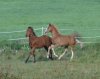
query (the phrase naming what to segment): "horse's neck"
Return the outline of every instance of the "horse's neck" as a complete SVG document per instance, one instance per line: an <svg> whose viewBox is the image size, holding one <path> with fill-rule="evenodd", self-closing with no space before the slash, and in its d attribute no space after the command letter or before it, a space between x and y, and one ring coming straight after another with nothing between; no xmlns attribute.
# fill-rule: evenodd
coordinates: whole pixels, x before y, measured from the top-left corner
<svg viewBox="0 0 100 79"><path fill-rule="evenodd" d="M61 34L57 31L59 30L54 29L52 32L52 37L56 37L60 35Z"/></svg>
<svg viewBox="0 0 100 79"><path fill-rule="evenodd" d="M35 40L37 36L32 35L30 36L29 37L29 43L30 43Z"/></svg>

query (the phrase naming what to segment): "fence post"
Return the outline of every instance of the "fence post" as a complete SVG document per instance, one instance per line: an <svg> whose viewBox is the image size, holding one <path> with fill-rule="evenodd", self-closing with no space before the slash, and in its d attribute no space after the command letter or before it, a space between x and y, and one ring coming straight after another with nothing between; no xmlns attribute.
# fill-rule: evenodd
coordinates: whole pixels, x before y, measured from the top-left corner
<svg viewBox="0 0 100 79"><path fill-rule="evenodd" d="M44 28L42 26L42 36L44 33Z"/></svg>

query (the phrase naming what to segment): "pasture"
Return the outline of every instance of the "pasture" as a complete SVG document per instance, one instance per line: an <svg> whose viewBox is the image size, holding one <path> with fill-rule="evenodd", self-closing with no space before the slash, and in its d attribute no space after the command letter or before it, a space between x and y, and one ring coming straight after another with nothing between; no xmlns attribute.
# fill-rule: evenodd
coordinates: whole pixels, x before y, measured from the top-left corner
<svg viewBox="0 0 100 79"><path fill-rule="evenodd" d="M0 32L7 32L24 30L29 26L31 26L36 29L42 27L46 28L47 27L49 23L55 24L59 29L67 29L65 30L61 30L59 31L63 34L70 34L76 31L84 37L95 37L93 38L82 39L82 41L87 42L98 42L96 43L85 43L83 49L82 49L78 46L75 47L74 50L75 53L74 58L72 61L69 60L71 55L69 50L69 52L60 60L56 60L58 59L54 57L53 61L46 59L46 52L44 49L40 49L36 50L36 61L38 62L34 63L32 62L32 58L30 58L30 61L26 64L24 63L27 56L28 56L29 48L27 43L22 44L22 41L10 41L7 39L25 38L25 31L24 32L16 33L10 33L4 34L0 33L0 79L100 79L100 39L99 37L95 38L96 36L100 36L100 9L100 1L98 0L0 0ZM55 50L59 56L63 51L63 48L56 48ZM38 36L41 35L41 30L36 31L35 29L35 31ZM3 51L2 50L1 52L2 48L6 48ZM68 29L73 29L71 30L66 30Z"/></svg>

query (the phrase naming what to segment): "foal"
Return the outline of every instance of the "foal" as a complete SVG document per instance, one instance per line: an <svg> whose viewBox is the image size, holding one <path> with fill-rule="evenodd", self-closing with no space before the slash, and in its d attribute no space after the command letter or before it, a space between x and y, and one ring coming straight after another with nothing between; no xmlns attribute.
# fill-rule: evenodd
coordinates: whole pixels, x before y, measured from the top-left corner
<svg viewBox="0 0 100 79"><path fill-rule="evenodd" d="M28 57L25 62L26 64L32 54L33 58L34 56L34 63L35 61L35 49L38 48L45 48L45 49L48 53L48 49L49 47L52 43L51 38L50 37L45 35L38 37L36 35L32 28L33 27L28 27L26 33L26 37L30 38L29 39L29 45L31 49L31 50ZM49 58L52 59L52 51L50 49L50 53Z"/></svg>
<svg viewBox="0 0 100 79"><path fill-rule="evenodd" d="M49 24L49 25L45 31L45 33L51 32L52 36L52 42L53 44L49 47L48 54L49 56L50 49L51 49L58 46L63 46L65 48L64 53L61 54L58 59L61 59L68 50L69 45L71 48L72 55L70 60L72 60L74 55L73 52L73 46L75 46L78 42L82 48L82 42L81 42L75 37L79 36L75 34L71 35L62 35L60 34L55 26L51 24ZM53 53L55 53L54 51Z"/></svg>

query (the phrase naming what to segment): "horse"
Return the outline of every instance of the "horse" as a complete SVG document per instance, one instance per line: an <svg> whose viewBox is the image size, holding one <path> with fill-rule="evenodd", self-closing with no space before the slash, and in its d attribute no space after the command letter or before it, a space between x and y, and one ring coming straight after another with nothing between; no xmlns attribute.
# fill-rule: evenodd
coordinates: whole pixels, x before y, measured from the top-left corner
<svg viewBox="0 0 100 79"><path fill-rule="evenodd" d="M26 31L26 38L27 36L29 41L29 45L31 49L31 52L30 50L29 55L25 62L26 64L32 54L33 58L34 56L34 62L33 60L34 64L36 60L35 59L35 49L40 48L44 48L48 53L48 49L50 45L51 47L52 42L51 38L49 36L43 35L39 37L37 37L32 27L28 27ZM50 49L50 53L49 57L52 61L53 58L52 57L52 52Z"/></svg>
<svg viewBox="0 0 100 79"><path fill-rule="evenodd" d="M50 25L46 28L45 33L46 34L49 32L51 32L52 36L52 44L49 48L48 53L49 56L50 49L54 48L59 46L64 47L64 52L58 57L59 61L65 54L68 50L68 48L69 46L72 53L70 60L72 60L74 55L73 48L76 44L80 44L81 48L83 47L83 43L81 41L80 42L78 38L79 34L78 34L64 35L60 34L57 29L55 25L51 24L48 24ZM55 53L55 52L54 51L54 53Z"/></svg>

